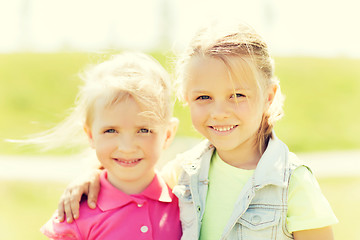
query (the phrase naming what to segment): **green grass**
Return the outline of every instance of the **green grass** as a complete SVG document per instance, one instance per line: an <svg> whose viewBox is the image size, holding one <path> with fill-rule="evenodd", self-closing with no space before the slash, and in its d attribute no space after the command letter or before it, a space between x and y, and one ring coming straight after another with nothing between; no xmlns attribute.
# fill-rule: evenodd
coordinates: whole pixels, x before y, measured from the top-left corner
<svg viewBox="0 0 360 240"><path fill-rule="evenodd" d="M43 237L39 230L42 225L49 219L57 207L57 202L66 185L58 183L32 182L10 181L0 181L0 194L1 192L0 209L1 212L0 219L1 239L10 239L15 240L26 239L30 240L41 239L48 239Z"/></svg>
<svg viewBox="0 0 360 240"><path fill-rule="evenodd" d="M359 240L359 235L356 230L358 225L358 220L357 216L359 216L360 212L359 204L360 200L360 178L358 177L356 178L332 178L320 179L319 182L323 193L327 198L335 213L339 221L339 223L334 226L335 239L344 240Z"/></svg>
<svg viewBox="0 0 360 240"><path fill-rule="evenodd" d="M351 149L360 148L360 113L355 105L360 102L360 59L288 58L275 58L276 73L280 79L283 92L286 96L285 107L285 116L276 126L277 135L288 144L292 151L299 152ZM20 138L50 128L66 116L67 111L73 104L80 80L77 75L88 63L97 63L106 58L109 54L61 53L48 54L25 53L21 54L0 54L0 140L8 138ZM180 119L179 136L192 136L199 137L192 127L188 109L182 107L181 103L176 103L174 115ZM21 148L16 145L0 141L0 154L30 154L39 153L32 147ZM153 54L170 72L173 68L174 55L158 52ZM64 153L64 149L50 153L55 154Z"/></svg>
<svg viewBox="0 0 360 240"><path fill-rule="evenodd" d="M307 58L278 58L276 61L277 73L280 79L282 89L286 97L284 111L285 109L285 118L279 122L276 128L278 134L290 147L294 151L312 151L354 149L360 148L360 141L359 137L360 131L360 113L357 106L360 102L360 59L329 59Z"/></svg>
<svg viewBox="0 0 360 240"><path fill-rule="evenodd" d="M0 138L20 138L30 134L42 131L52 126L64 117L66 109L72 106L74 101L78 86L80 82L77 76L78 71L89 61L89 56L82 54L18 54L0 55L0 79L1 83L0 94L0 105L2 116L0 119ZM1 143L0 148L0 152L5 153L25 153L35 151L31 148L19 148L15 145L7 143Z"/></svg>
<svg viewBox="0 0 360 240"><path fill-rule="evenodd" d="M1 181L0 186L1 199L0 206L0 221L1 235L2 239L9 239L16 240L25 239L30 240L41 239L45 239L38 230L50 217L56 208L58 200L66 184L56 183L9 181ZM318 179L324 194L329 201L340 222L340 223L334 226L335 239L357 240L358 238L356 230L357 226L357 217L360 213L360 209L358 205L360 201L360 178L332 178Z"/></svg>

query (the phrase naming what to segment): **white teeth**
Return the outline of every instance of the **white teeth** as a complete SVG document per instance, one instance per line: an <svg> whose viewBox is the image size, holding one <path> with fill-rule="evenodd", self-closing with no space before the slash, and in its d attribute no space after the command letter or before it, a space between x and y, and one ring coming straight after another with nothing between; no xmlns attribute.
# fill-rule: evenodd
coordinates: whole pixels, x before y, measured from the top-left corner
<svg viewBox="0 0 360 240"><path fill-rule="evenodd" d="M217 131L222 132L228 131L234 128L236 126L234 125L230 126L224 127L218 127L212 126L213 129Z"/></svg>
<svg viewBox="0 0 360 240"><path fill-rule="evenodd" d="M115 160L120 162L124 164L130 164L140 161L140 159L130 160L132 161L126 161L118 159L115 159Z"/></svg>

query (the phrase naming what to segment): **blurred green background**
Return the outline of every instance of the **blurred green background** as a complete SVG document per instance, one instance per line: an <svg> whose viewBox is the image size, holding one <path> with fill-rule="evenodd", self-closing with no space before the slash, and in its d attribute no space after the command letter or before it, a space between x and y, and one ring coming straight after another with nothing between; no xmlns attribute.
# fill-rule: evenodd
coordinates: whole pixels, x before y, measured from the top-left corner
<svg viewBox="0 0 360 240"><path fill-rule="evenodd" d="M43 181L31 179L20 180L13 176L6 178L6 173L17 174L32 172L34 167L44 171L48 165L54 166L59 175L67 175L56 168L56 161L49 157L71 154L78 151L60 149L44 153L31 146L20 147L3 139L18 139L53 127L66 116L74 101L80 81L77 74L89 64L95 64L107 58L111 52L85 53L110 49L157 49L150 53L171 72L176 57L166 50L181 50L197 28L216 16L221 18L234 17L251 25L263 35L274 53L290 56L352 56L358 58L275 57L276 73L280 80L283 92L286 96L284 118L278 122L275 128L277 135L296 153L307 152L347 150L360 150L360 112L357 106L360 102L360 36L358 32L359 12L359 2L351 0L338 1L281 1L269 0L251 1L241 0L171 1L164 0L134 1L89 1L83 0L73 1L16 0L0 2L0 169L5 176L0 175L0 240L25 240L46 239L39 232L40 226L46 222L56 208L58 200L67 182L53 182L47 178ZM336 239L359 240L357 231L360 195L360 174L354 177L319 177L319 184L341 222L334 227ZM188 110L177 101L174 114L180 119L178 137L200 137L192 128ZM24 162L17 162L10 167L7 155L18 156ZM187 138L180 143L193 144ZM36 161L39 154L47 156ZM28 53L37 51L53 53ZM39 167L45 161L50 164ZM11 168L19 171L5 171ZM339 159L339 164L345 159ZM72 159L68 161L72 166Z"/></svg>
<svg viewBox="0 0 360 240"><path fill-rule="evenodd" d="M276 65L276 74L280 79L282 91L286 95L284 118L278 122L276 129L277 135L288 144L290 149L295 152L306 152L360 149L360 112L357 106L360 101L360 60L343 58L316 58L276 57L275 61ZM60 53L16 53L16 54L0 54L0 136L2 140L9 138L22 138L30 134L45 130L55 125L66 116L68 109L72 107L80 81L77 74L88 65L103 61L110 54ZM0 206L0 239L45 239L39 232L40 227L51 215L56 208L59 197L67 183L1 180L0 189L2 198ZM360 198L360 177L335 177L318 179L323 191L333 208L341 223L334 227L336 239L357 239L356 231L348 231L356 228L356 218L360 213L358 205ZM174 115L180 119L179 136L200 137L192 128L188 110L177 101ZM40 152L32 147L23 147L3 141L0 141L0 155L36 155ZM157 59L171 72L175 56L167 52L152 52L151 54ZM59 149L45 154L68 154L72 152ZM348 196L352 193L351 198L343 196Z"/></svg>
<svg viewBox="0 0 360 240"><path fill-rule="evenodd" d="M60 196L66 185L65 183L39 182L0 181L0 193L2 197L0 208L1 213L0 222L0 238L6 240L31 240L48 239L39 232L39 228L50 218L56 208ZM341 178L320 178L319 183L322 189L323 193L327 198L340 222L334 226L334 231L335 239L342 240L359 240L357 231L355 230L358 226L358 219L357 217L360 213L360 209L358 205L360 201L360 178L350 178L345 177Z"/></svg>
<svg viewBox="0 0 360 240"><path fill-rule="evenodd" d="M275 59L276 73L280 80L282 90L286 97L284 109L286 114L283 119L278 122L275 128L278 136L287 143L290 149L295 152L324 151L335 150L360 149L360 112L357 106L360 102L360 59L332 58L288 58L280 57ZM89 64L95 64L104 60L110 54L61 53L43 54L0 54L0 107L1 111L0 126L0 138L18 138L50 128L66 116L68 110L73 104L80 81L77 74ZM176 102L174 115L180 119L180 124L178 136L187 136L200 137L191 126L188 109L183 107L182 103ZM31 147L21 148L13 144L0 141L0 154L33 154L38 152ZM171 72L175 57L168 53L155 52L150 53L161 62Z"/></svg>

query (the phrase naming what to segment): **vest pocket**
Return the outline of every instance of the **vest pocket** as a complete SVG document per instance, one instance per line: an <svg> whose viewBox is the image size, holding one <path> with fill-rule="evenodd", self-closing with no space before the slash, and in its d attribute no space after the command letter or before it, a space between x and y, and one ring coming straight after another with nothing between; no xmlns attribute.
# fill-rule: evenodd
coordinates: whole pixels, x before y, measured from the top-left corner
<svg viewBox="0 0 360 240"><path fill-rule="evenodd" d="M239 239L245 239L249 240L254 239L275 239L277 228L280 224L281 211L276 209L263 208L257 207L250 207L241 217L238 221L239 227L238 232L240 236Z"/></svg>

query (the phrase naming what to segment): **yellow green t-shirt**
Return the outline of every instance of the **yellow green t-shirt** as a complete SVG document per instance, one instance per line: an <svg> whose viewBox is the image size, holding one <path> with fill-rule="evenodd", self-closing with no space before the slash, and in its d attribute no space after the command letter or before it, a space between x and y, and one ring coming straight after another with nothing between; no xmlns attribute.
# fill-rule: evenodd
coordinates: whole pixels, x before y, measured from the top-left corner
<svg viewBox="0 0 360 240"><path fill-rule="evenodd" d="M252 175L255 170L246 170L237 168L230 165L221 160L217 153L214 153L210 164L209 177L210 183L206 200L205 212L203 217L203 221L200 234L200 240L219 240L224 229L232 213L236 201L243 187L247 181ZM300 167L295 170L290 179L288 205L287 220L287 224L289 232L325 227L337 223L337 220L328 202L323 195L316 180L311 172L305 167Z"/></svg>
<svg viewBox="0 0 360 240"><path fill-rule="evenodd" d="M209 172L209 180L210 182L207 195L205 208L200 235L200 240L220 239L222 233L232 213L236 201L242 189L247 181L253 174L255 170L246 170L234 167L222 161L216 151L211 160Z"/></svg>

